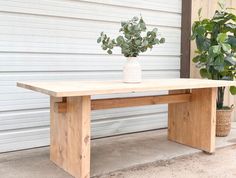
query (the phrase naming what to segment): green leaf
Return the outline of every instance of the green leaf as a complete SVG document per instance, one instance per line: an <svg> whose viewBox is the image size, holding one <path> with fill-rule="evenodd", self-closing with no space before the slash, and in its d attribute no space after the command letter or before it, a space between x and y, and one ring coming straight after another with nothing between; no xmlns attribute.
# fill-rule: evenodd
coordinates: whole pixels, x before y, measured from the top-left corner
<svg viewBox="0 0 236 178"><path fill-rule="evenodd" d="M133 30L133 25L130 24L128 27L128 30L131 31Z"/></svg>
<svg viewBox="0 0 236 178"><path fill-rule="evenodd" d="M217 42L220 43L224 43L228 38L227 34L225 33L219 33L217 37Z"/></svg>
<svg viewBox="0 0 236 178"><path fill-rule="evenodd" d="M230 86L230 92L232 95L236 95L236 86Z"/></svg>
<svg viewBox="0 0 236 178"><path fill-rule="evenodd" d="M202 78L209 78L209 74L207 70L208 69L203 68L201 69L200 70L200 74Z"/></svg>
<svg viewBox="0 0 236 178"><path fill-rule="evenodd" d="M212 31L214 26L214 24L211 20L210 22L207 18L208 21L205 26L205 29L208 31Z"/></svg>
<svg viewBox="0 0 236 178"><path fill-rule="evenodd" d="M201 15L202 9L201 7L198 11L198 17L201 18Z"/></svg>
<svg viewBox="0 0 236 178"><path fill-rule="evenodd" d="M228 41L228 42L231 46L233 50L234 48L236 51L236 37L234 36L229 36Z"/></svg>
<svg viewBox="0 0 236 178"><path fill-rule="evenodd" d="M140 29L140 25L135 25L134 28L135 31L139 31Z"/></svg>
<svg viewBox="0 0 236 178"><path fill-rule="evenodd" d="M205 27L201 25L201 26L196 27L196 33L199 35L204 36L205 32L206 32Z"/></svg>
<svg viewBox="0 0 236 178"><path fill-rule="evenodd" d="M195 40L196 38L196 34L194 32L191 36L191 40Z"/></svg>
<svg viewBox="0 0 236 178"><path fill-rule="evenodd" d="M205 64L206 63L210 64L210 59L208 59L209 56L205 54L200 54L199 57L199 62Z"/></svg>
<svg viewBox="0 0 236 178"><path fill-rule="evenodd" d="M161 43L159 39L156 38L154 41L156 45L157 44Z"/></svg>
<svg viewBox="0 0 236 178"><path fill-rule="evenodd" d="M112 41L113 44L116 44L116 42L114 38Z"/></svg>
<svg viewBox="0 0 236 178"><path fill-rule="evenodd" d="M112 50L111 52L110 48L107 52L108 54L112 54Z"/></svg>
<svg viewBox="0 0 236 178"><path fill-rule="evenodd" d="M221 11L217 10L216 10L214 15L213 18L214 19L223 18L224 16L223 12L222 14Z"/></svg>
<svg viewBox="0 0 236 178"><path fill-rule="evenodd" d="M125 36L127 39L131 39L131 35L127 33L126 32Z"/></svg>
<svg viewBox="0 0 236 178"><path fill-rule="evenodd" d="M225 8L225 2L226 4L225 0L219 0L218 3L218 4L222 10Z"/></svg>
<svg viewBox="0 0 236 178"><path fill-rule="evenodd" d="M148 45L148 41L146 40L144 40L142 44L143 46L147 46Z"/></svg>
<svg viewBox="0 0 236 178"><path fill-rule="evenodd" d="M134 21L138 21L140 19L136 16L135 16L131 19Z"/></svg>
<svg viewBox="0 0 236 178"><path fill-rule="evenodd" d="M199 54L198 56L196 56L191 60L195 63L199 62L200 58Z"/></svg>
<svg viewBox="0 0 236 178"><path fill-rule="evenodd" d="M152 39L154 37L156 37L156 33L152 31L151 30L151 35Z"/></svg>
<svg viewBox="0 0 236 178"><path fill-rule="evenodd" d="M113 44L111 40L108 44L108 48L113 49Z"/></svg>
<svg viewBox="0 0 236 178"><path fill-rule="evenodd" d="M224 63L225 65L224 60L224 56L223 55L219 55L215 60L214 63L214 67L216 70L221 72L224 71Z"/></svg>
<svg viewBox="0 0 236 178"><path fill-rule="evenodd" d="M215 45L211 47L210 46L210 50L214 53L213 54L217 55L221 53L221 46L219 45Z"/></svg>
<svg viewBox="0 0 236 178"><path fill-rule="evenodd" d="M226 27L233 32L235 29L236 31L236 24L231 23L227 23L226 25L225 23L225 27Z"/></svg>
<svg viewBox="0 0 236 178"><path fill-rule="evenodd" d="M224 59L230 63L229 65L232 66L232 65L236 65L236 58L235 58L232 56L228 56Z"/></svg>
<svg viewBox="0 0 236 178"><path fill-rule="evenodd" d="M97 43L100 43L101 42L101 38L100 36L97 40Z"/></svg>
<svg viewBox="0 0 236 178"><path fill-rule="evenodd" d="M196 39L197 48L201 51L206 51L210 48L211 44L211 41L204 36L197 36Z"/></svg>
<svg viewBox="0 0 236 178"><path fill-rule="evenodd" d="M137 45L141 45L142 41L141 43L141 40L136 40L135 43Z"/></svg>
<svg viewBox="0 0 236 178"><path fill-rule="evenodd" d="M123 43L124 39L123 36L118 36L116 39L117 43L119 44Z"/></svg>
<svg viewBox="0 0 236 178"><path fill-rule="evenodd" d="M121 25L122 27L126 25L127 22L123 21L122 20Z"/></svg>
<svg viewBox="0 0 236 178"><path fill-rule="evenodd" d="M140 27L142 31L145 31L146 30L146 26L145 23L140 23Z"/></svg>
<svg viewBox="0 0 236 178"><path fill-rule="evenodd" d="M152 31L156 33L157 33L158 29L156 28L155 27Z"/></svg>
<svg viewBox="0 0 236 178"><path fill-rule="evenodd" d="M103 44L102 47L103 50L107 50L107 46Z"/></svg>
<svg viewBox="0 0 236 178"><path fill-rule="evenodd" d="M140 13L140 22L144 22L142 15Z"/></svg>
<svg viewBox="0 0 236 178"><path fill-rule="evenodd" d="M215 65L220 65L224 64L224 56L223 55L219 55L215 60Z"/></svg>
<svg viewBox="0 0 236 178"><path fill-rule="evenodd" d="M160 41L160 43L165 43L165 38L161 38Z"/></svg>
<svg viewBox="0 0 236 178"><path fill-rule="evenodd" d="M230 44L224 43L221 44L223 50L226 52L228 52L232 49L231 48Z"/></svg>

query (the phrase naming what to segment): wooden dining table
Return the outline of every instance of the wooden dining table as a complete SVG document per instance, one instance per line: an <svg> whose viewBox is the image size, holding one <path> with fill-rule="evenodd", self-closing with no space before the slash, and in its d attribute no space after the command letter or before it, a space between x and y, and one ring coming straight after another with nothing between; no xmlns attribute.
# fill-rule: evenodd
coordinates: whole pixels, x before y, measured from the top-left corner
<svg viewBox="0 0 236 178"><path fill-rule="evenodd" d="M131 107L147 105L163 104L168 103L168 139L172 141L202 150L212 154L215 150L215 136L216 114L216 105L217 87L230 86L236 85L234 81L196 79L167 79L145 80L140 83L131 84L120 81L52 81L18 82L17 86L46 94L50 96L50 160L76 178L90 178L90 172L91 127L91 110L109 109L114 108ZM147 92L151 92L161 91L168 91L168 94L163 95L115 98L97 99L92 100L90 96L104 94L130 93Z"/></svg>

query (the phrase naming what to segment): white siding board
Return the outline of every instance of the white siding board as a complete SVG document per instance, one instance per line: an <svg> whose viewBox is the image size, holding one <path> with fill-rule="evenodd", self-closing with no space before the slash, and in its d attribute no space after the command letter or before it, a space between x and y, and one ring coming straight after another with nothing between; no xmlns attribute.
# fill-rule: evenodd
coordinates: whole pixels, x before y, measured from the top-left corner
<svg viewBox="0 0 236 178"><path fill-rule="evenodd" d="M136 0L134 4L134 1L132 0L126 0L124 4L124 1L103 0L102 0L80 0L86 2L95 3L106 4L119 6L133 8L146 9L150 10L163 11L170 12L181 13L181 0L170 0L172 1L161 0L155 1L157 0Z"/></svg>
<svg viewBox="0 0 236 178"><path fill-rule="evenodd" d="M20 37L22 41L18 40L19 41L11 41L12 36L11 38L9 35L9 41L4 40L0 41L0 47L1 51L0 52L8 52L12 51L13 48L15 53L16 52L24 52L28 51L36 53L53 53L80 54L102 54L104 53L99 45L95 44L93 44L97 42L94 40L89 40L85 43L72 44L61 41L62 42L58 43L59 39L50 39L51 41L46 42L47 40L44 42L37 42L30 40L32 41L27 41L24 37ZM181 49L180 48L177 43L165 43L165 44L156 48L155 47L152 51L148 51L144 53L147 55L180 55L179 50ZM120 53L120 49L116 48L113 53L115 54L119 54ZM4 39L6 36L8 35L4 35ZM1 39L1 34L0 37Z"/></svg>
<svg viewBox="0 0 236 178"><path fill-rule="evenodd" d="M145 131L149 126L149 130L158 128L165 127L167 123L166 122L167 113L162 113L158 114L152 114L147 116L143 116L127 117L123 119L115 119L106 121L96 122L92 122L92 135L96 135L99 137L103 137L109 135L119 134L123 134L128 132ZM3 133L0 132L0 152L5 152L11 150L11 151L16 150L32 147L37 147L47 145L49 144L49 127L45 127L43 128L34 128L18 130L14 130L9 132Z"/></svg>
<svg viewBox="0 0 236 178"><path fill-rule="evenodd" d="M27 20L25 19L29 16L25 14L21 15L11 15L2 13L0 16L0 19L3 24L0 35L0 51L5 52L21 52L52 53L56 53L89 54L105 54L96 43L96 39L101 31L106 31L112 36L117 35L114 30L118 28L119 24L105 23L93 23L95 22L86 23L86 21L74 20L68 26L68 21L59 19L56 20L52 17L40 17L35 18L34 16ZM165 44L153 49L151 53L147 52L146 54L151 55L180 55L180 29L173 29L169 28L163 29L161 28L160 32L164 36L168 37ZM42 27L46 29L41 29L38 27L34 27L34 23ZM116 50L113 54L119 54L121 50ZM18 22L23 29L15 26ZM63 28L65 29L57 31L57 27ZM109 33L109 27L111 31L113 32ZM74 24L75 26L71 25Z"/></svg>
<svg viewBox="0 0 236 178"><path fill-rule="evenodd" d="M0 113L0 132L6 130L12 130L37 127L49 126L49 108L45 109L23 110L21 110L13 112L6 112ZM94 123L98 123L98 125L101 120L104 123L108 121L121 120L125 118L130 117L144 116L152 114L152 115L156 115L167 112L167 106L165 105L152 105L154 106L146 107L130 107L127 111L127 108L119 108L100 111L92 111L92 119Z"/></svg>
<svg viewBox="0 0 236 178"><path fill-rule="evenodd" d="M69 80L112 80L122 78L122 69L125 59L117 49L111 57L105 53L96 42L100 32L104 31L112 37L117 36L117 30L120 25L120 21L128 19L132 16L142 14L150 29L155 27L159 28L159 32L166 38L166 44L156 47L150 52L146 52L140 56L144 78L174 78L179 77L180 63L181 0L166 1L162 0L138 0L134 2L130 0L119 1L105 0L84 0L80 1L74 0L43 0L39 1L25 0L0 0L0 81L0 152L43 146L49 144L49 97L44 95L16 87L16 81L40 81ZM135 107L92 111L92 137L96 138L119 134L162 128L167 126L167 105L154 105L153 106ZM155 92L131 94L116 94L111 97L119 97L153 95L167 93L163 92ZM112 95L99 95L92 98L108 98Z"/></svg>
<svg viewBox="0 0 236 178"><path fill-rule="evenodd" d="M28 28L32 29L32 34L39 30L43 35L43 33L49 35L60 37L71 37L71 38L75 37L80 37L84 38L84 35L88 36L88 33L92 35L96 34L100 31L106 30L107 33L111 34L117 34L117 30L113 30L120 27L120 21L116 22L96 21L87 20L79 19L72 19L68 18L68 19L52 17L48 16L37 16L29 14L23 14L0 12L1 24L2 28L8 28L12 30L16 30L15 34L18 30L17 28L27 29ZM180 32L180 28L173 26L170 23L170 26L161 26L160 32L165 33L172 31L175 34L169 34L170 37L178 35L176 32ZM157 24L150 25L146 28L160 27L159 23L155 23ZM72 34L66 32L71 30ZM19 35L28 33L23 32ZM56 31L58 33L52 33ZM4 31L2 32L9 33ZM80 31L80 33L76 32Z"/></svg>
<svg viewBox="0 0 236 178"><path fill-rule="evenodd" d="M84 40L92 39L96 39L100 31L104 31L112 37L115 37L118 33L113 30L120 27L120 23L103 23L105 22L88 23L86 28L86 21L80 20L71 20L70 24L66 21L61 19L55 20L53 24L51 22L52 17L44 17L40 19L38 18L31 18L31 20L22 17L27 17L27 15L22 15L18 16L17 14L11 15L6 14L8 13L0 13L1 25L1 31L3 35L12 35L13 37L18 35L23 36L35 37L33 36L41 37L58 38L72 40L71 42L79 42L76 40L86 39ZM180 42L179 35L180 29L176 28L164 27L160 27L157 25L153 26L148 26L148 29L159 28L159 32L164 36L168 36L168 42ZM107 29L106 26L110 26ZM29 32L30 29L30 34Z"/></svg>
<svg viewBox="0 0 236 178"><path fill-rule="evenodd" d="M97 133L95 134L99 137L103 137L107 135L114 135L114 133L119 134L123 134L129 132L137 132L137 130L141 131L145 131L148 126L149 130L155 129L157 128L166 127L167 121L166 122L167 113L162 113L160 114L154 115L142 116L128 117L124 119L111 120L104 122L101 121L96 123L96 122L92 124L92 134ZM157 118L158 116L158 120L157 122Z"/></svg>
<svg viewBox="0 0 236 178"><path fill-rule="evenodd" d="M18 150L28 148L44 146L49 144L49 128L47 127L45 128L39 128L29 129L25 130L13 131L2 133L0 131L0 152L4 152Z"/></svg>
<svg viewBox="0 0 236 178"><path fill-rule="evenodd" d="M37 1L25 0L15 1L11 0L5 1L6 0L1 0L0 11L5 12L25 13L37 15L52 16L67 18L75 18L91 20L104 21L120 22L121 20L128 19L132 16L136 16L140 14L145 17L147 24L158 24L164 26L171 26L180 27L181 18L181 14L159 11L152 11L144 9L139 9L124 7L110 5L90 3L79 1L81 2L75 1L59 1L55 0L55 1L51 0L49 1L45 0Z"/></svg>
<svg viewBox="0 0 236 178"><path fill-rule="evenodd" d="M1 84L0 86L8 86L8 84L17 84L13 82L26 81L34 81L38 80L42 81L49 80L53 81L54 80L62 80L62 76L64 80L96 80L94 79L101 80L117 80L122 78L122 71L96 71L92 72L88 71L81 72L71 71L63 72L6 72L2 72L0 78ZM144 71L143 74L144 79L151 78L171 78L178 77L179 75L179 71L177 70L152 70L148 71ZM19 88L18 88L18 90L24 90Z"/></svg>
<svg viewBox="0 0 236 178"><path fill-rule="evenodd" d="M39 54L17 53L9 53L5 54L0 54L0 72L5 72L9 71L16 72L33 71L31 72L43 71L47 72L58 71L95 71L93 70L100 71L115 70L121 71L123 65L125 61L124 57L120 55L115 56L105 55L81 55L49 54ZM175 56L140 56L141 60L140 61L143 70L179 70L180 64L179 57Z"/></svg>
<svg viewBox="0 0 236 178"><path fill-rule="evenodd" d="M40 127L45 126L49 126L49 108L46 109L30 110L17 111L13 112L6 112L0 113L0 132L6 130L12 130L25 128Z"/></svg>

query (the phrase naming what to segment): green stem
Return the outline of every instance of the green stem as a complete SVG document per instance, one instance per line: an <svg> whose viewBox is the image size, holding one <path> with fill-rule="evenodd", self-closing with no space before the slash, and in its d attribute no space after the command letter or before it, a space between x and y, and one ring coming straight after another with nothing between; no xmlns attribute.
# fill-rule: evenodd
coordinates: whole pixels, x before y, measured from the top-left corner
<svg viewBox="0 0 236 178"><path fill-rule="evenodd" d="M222 109L223 107L224 97L225 87L218 87L217 96L217 109Z"/></svg>

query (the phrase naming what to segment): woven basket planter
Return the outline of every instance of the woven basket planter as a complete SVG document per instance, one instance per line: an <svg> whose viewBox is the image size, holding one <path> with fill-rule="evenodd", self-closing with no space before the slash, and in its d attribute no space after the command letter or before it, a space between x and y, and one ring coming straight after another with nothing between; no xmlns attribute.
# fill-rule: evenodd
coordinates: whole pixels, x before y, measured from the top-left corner
<svg viewBox="0 0 236 178"><path fill-rule="evenodd" d="M231 109L227 109L217 110L216 113L216 136L220 137L224 137L229 135L231 128L231 117L233 109L232 107Z"/></svg>

